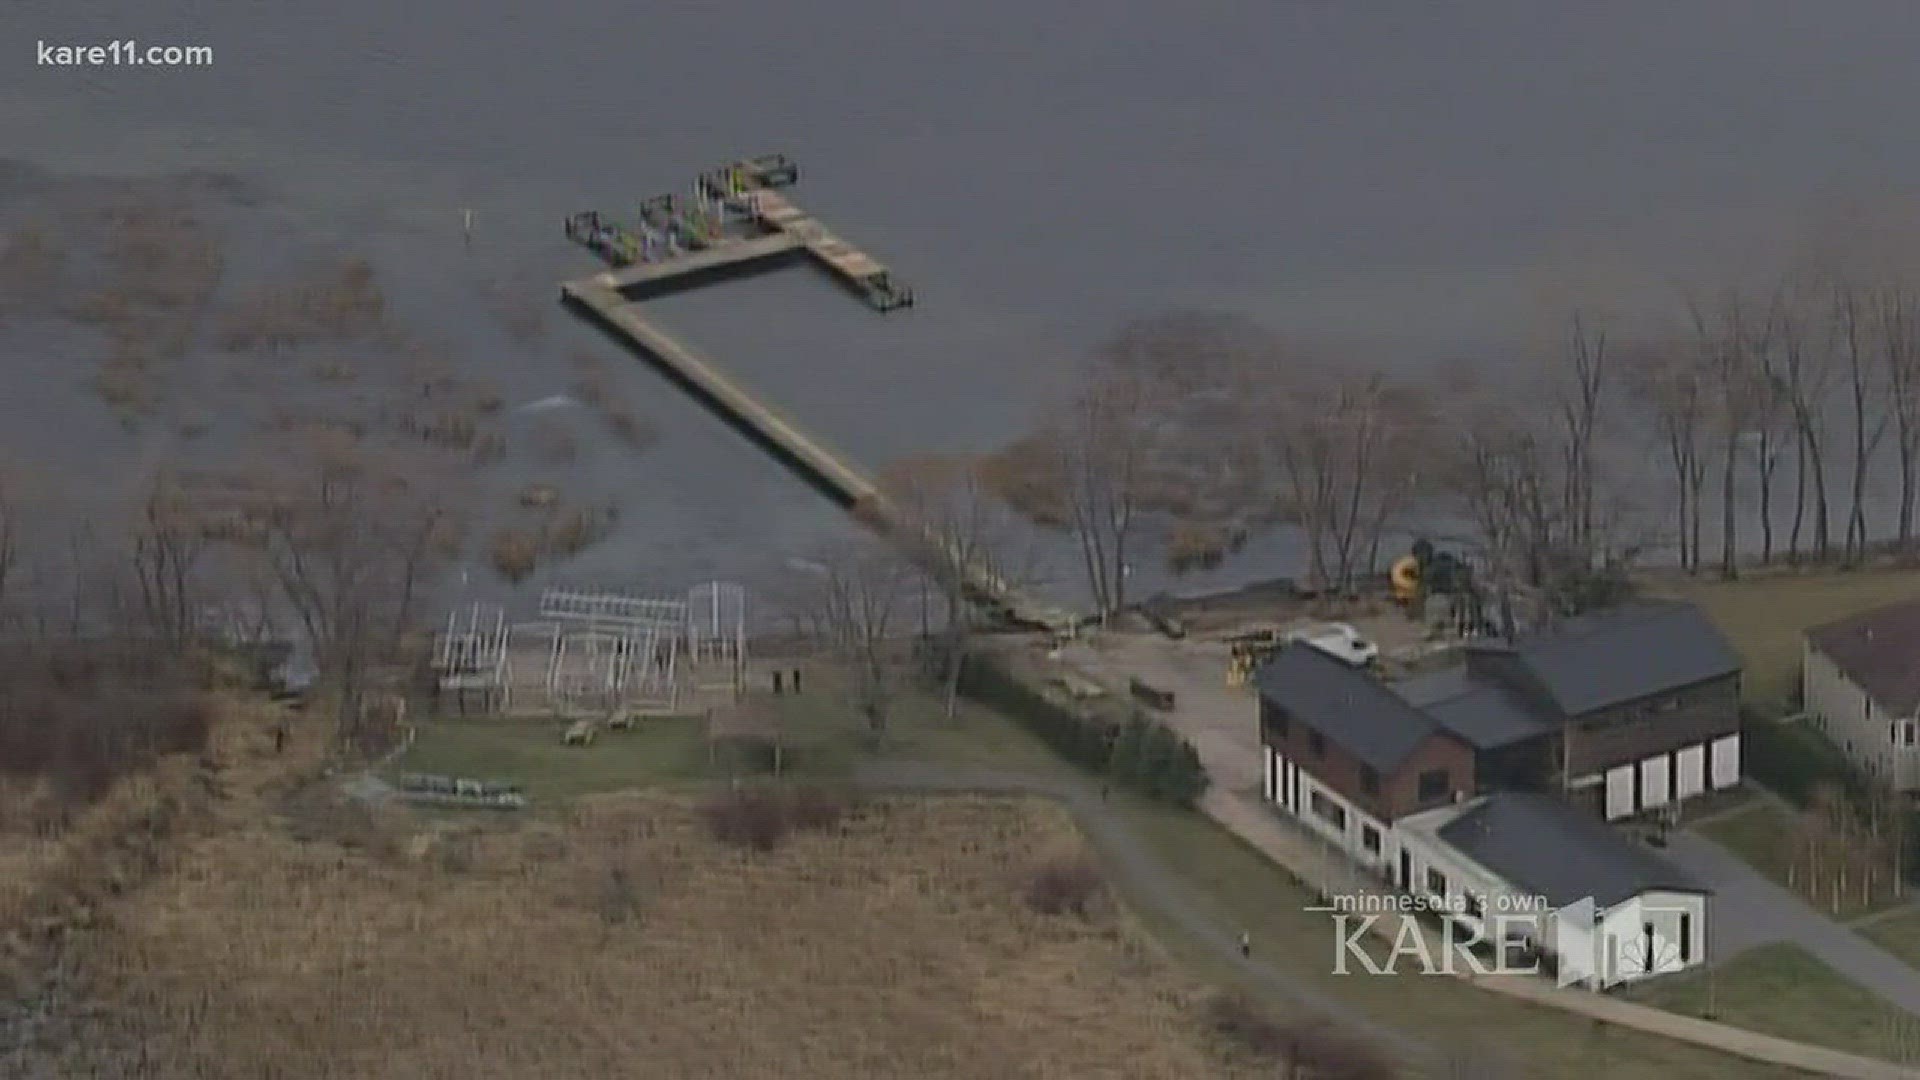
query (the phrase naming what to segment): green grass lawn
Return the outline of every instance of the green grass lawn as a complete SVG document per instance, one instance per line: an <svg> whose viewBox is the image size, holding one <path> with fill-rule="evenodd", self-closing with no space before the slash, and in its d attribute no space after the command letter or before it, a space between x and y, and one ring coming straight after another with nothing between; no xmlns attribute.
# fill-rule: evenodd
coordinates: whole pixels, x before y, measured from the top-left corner
<svg viewBox="0 0 1920 1080"><path fill-rule="evenodd" d="M1857 928L1858 932L1916 968L1920 968L1920 910L1909 910L1881 918ZM1909 901L1916 898L1909 894Z"/></svg>
<svg viewBox="0 0 1920 1080"><path fill-rule="evenodd" d="M589 793L704 779L715 775L708 763L701 719L686 717L652 718L640 722L632 732L602 732L590 748L563 746L564 721L488 717L434 720L420 726L413 747L388 769L390 773L416 772L488 780L511 781L523 784L530 800L545 805Z"/></svg>
<svg viewBox="0 0 1920 1080"><path fill-rule="evenodd" d="M1793 849L1791 839L1796 828L1792 812L1770 799L1756 798L1738 811L1714 819L1697 828L1700 833L1722 845L1774 881L1788 888L1830 917L1846 919L1865 915L1905 900L1890 893L1888 883L1881 883L1870 896L1864 896L1857 886L1835 897L1830 888L1824 888L1817 897L1809 893L1802 882L1794 881L1788 871Z"/></svg>
<svg viewBox="0 0 1920 1080"><path fill-rule="evenodd" d="M1471 1075L1527 1077L1547 1080L1602 1077L1722 1080L1795 1076L1799 1074L1524 1004L1467 985L1446 976L1333 974L1337 932L1329 915L1305 911L1314 901L1291 877L1245 843L1201 815L1145 805L1131 800L1115 800L1145 843L1168 865L1200 890L1205 908L1224 925L1248 930L1257 956L1323 990L1443 1048L1470 1052L1485 1071ZM1172 955L1213 981L1259 994L1259 988L1166 920L1143 914L1145 922ZM1268 998L1269 1007L1282 1012L1290 1007L1283 999Z"/></svg>
<svg viewBox="0 0 1920 1080"><path fill-rule="evenodd" d="M1746 664L1745 697L1754 704L1783 705L1792 699L1800 667L1803 632L1808 628L1889 603L1920 597L1920 571L1881 569L1846 571L1826 569L1801 572L1753 572L1735 581L1663 575L1647 585L1650 593L1691 599L1709 613L1739 652Z"/></svg>
<svg viewBox="0 0 1920 1080"><path fill-rule="evenodd" d="M1915 1062L1920 1022L1837 973L1796 945L1779 944L1753 948L1710 970L1654 979L1628 994L1636 1001L1688 1015L1706 1017L1758 1032L1905 1063Z"/></svg>
<svg viewBox="0 0 1920 1080"><path fill-rule="evenodd" d="M763 771L767 762L724 745L710 756L702 719L691 717L642 718L631 731L601 731L590 748L563 746L566 721L518 718L446 718L422 723L414 746L387 770L389 776L409 772L520 782L535 803L549 804L586 794L637 787L695 783ZM788 775L822 778L844 777L858 761L883 757L1037 773L1068 773L1072 768L1008 719L963 701L956 717L948 719L938 697L912 689L899 695L878 745L826 672L810 680L806 694L772 698L782 732L782 769Z"/></svg>

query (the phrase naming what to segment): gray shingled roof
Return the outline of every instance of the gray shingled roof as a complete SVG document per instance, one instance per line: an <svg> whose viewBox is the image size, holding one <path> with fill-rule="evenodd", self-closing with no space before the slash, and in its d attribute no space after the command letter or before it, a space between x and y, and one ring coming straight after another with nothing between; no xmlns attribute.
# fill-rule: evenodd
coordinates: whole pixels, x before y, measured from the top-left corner
<svg viewBox="0 0 1920 1080"><path fill-rule="evenodd" d="M1828 658L1883 711L1894 716L1910 716L1920 709L1920 618L1920 601L1910 601L1881 607L1808 630L1807 637L1814 647Z"/></svg>
<svg viewBox="0 0 1920 1080"><path fill-rule="evenodd" d="M1546 634L1519 642L1515 647L1520 662L1559 708L1570 717L1739 672L1740 660L1712 622L1693 605L1674 601L1641 601L1559 625Z"/></svg>
<svg viewBox="0 0 1920 1080"><path fill-rule="evenodd" d="M1517 690L1472 678L1463 665L1395 682L1393 689L1410 704L1423 710L1444 728L1480 750L1491 750L1555 731L1555 723L1537 714Z"/></svg>
<svg viewBox="0 0 1920 1080"><path fill-rule="evenodd" d="M1545 897L1556 908L1590 897L1603 909L1650 890L1708 892L1675 864L1621 835L1597 818L1550 797L1532 793L1499 793L1486 796L1437 831L1443 840L1520 889Z"/></svg>
<svg viewBox="0 0 1920 1080"><path fill-rule="evenodd" d="M1365 671L1349 665L1306 643L1293 643L1282 648L1255 672L1253 682L1261 696L1383 773L1396 767L1427 737L1439 729L1436 721L1412 706Z"/></svg>

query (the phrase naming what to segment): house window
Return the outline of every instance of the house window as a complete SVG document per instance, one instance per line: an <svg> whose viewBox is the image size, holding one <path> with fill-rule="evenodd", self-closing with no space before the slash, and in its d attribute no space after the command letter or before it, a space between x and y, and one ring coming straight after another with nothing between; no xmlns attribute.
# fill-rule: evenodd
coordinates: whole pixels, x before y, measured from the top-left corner
<svg viewBox="0 0 1920 1080"><path fill-rule="evenodd" d="M1379 832L1371 826L1363 826L1362 833L1363 845L1366 851L1372 854L1379 855L1381 848L1381 837Z"/></svg>
<svg viewBox="0 0 1920 1080"><path fill-rule="evenodd" d="M1464 908L1467 914L1476 919L1484 918L1484 908L1480 898L1469 893L1464 899Z"/></svg>
<svg viewBox="0 0 1920 1080"><path fill-rule="evenodd" d="M1316 757L1324 755L1326 746L1324 737L1319 731L1311 731L1309 735L1309 748Z"/></svg>
<svg viewBox="0 0 1920 1080"><path fill-rule="evenodd" d="M1360 769L1360 781L1363 791L1371 795L1377 795L1379 791L1379 774L1372 766L1362 765Z"/></svg>
<svg viewBox="0 0 1920 1080"><path fill-rule="evenodd" d="M1691 918L1690 913L1683 912L1678 916L1679 956L1680 963L1684 965L1690 963L1692 958L1691 925Z"/></svg>
<svg viewBox="0 0 1920 1080"><path fill-rule="evenodd" d="M1448 881L1444 874L1437 869L1429 868L1426 874L1426 885L1429 892L1438 896L1446 896L1448 889Z"/></svg>
<svg viewBox="0 0 1920 1080"><path fill-rule="evenodd" d="M1920 726L1913 720L1902 721L1902 731L1901 746L1912 747L1916 745L1916 728Z"/></svg>
<svg viewBox="0 0 1920 1080"><path fill-rule="evenodd" d="M1641 715L1648 716L1662 714L1676 711L1680 708L1681 700L1677 694L1644 701L1640 708Z"/></svg>
<svg viewBox="0 0 1920 1080"><path fill-rule="evenodd" d="M1316 791L1311 795L1310 804L1316 814L1337 828L1344 830L1346 823L1346 815L1344 809L1320 792Z"/></svg>
<svg viewBox="0 0 1920 1080"><path fill-rule="evenodd" d="M1426 771L1420 774L1418 784L1418 800L1423 803L1437 801L1445 797L1449 788L1449 776L1446 769Z"/></svg>

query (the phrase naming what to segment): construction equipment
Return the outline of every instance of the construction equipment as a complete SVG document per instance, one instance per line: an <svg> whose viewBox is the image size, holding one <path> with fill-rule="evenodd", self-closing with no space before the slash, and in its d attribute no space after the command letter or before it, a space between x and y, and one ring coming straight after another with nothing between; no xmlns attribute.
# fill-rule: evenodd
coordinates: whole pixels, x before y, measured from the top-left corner
<svg viewBox="0 0 1920 1080"><path fill-rule="evenodd" d="M1472 566L1465 558L1452 552L1438 551L1430 541L1422 538L1415 541L1410 552L1392 565L1390 579L1395 602L1406 608L1412 619L1426 618L1426 601L1433 597L1445 597L1450 602L1444 619L1457 634L1481 633L1485 623L1483 596L1475 581Z"/></svg>
<svg viewBox="0 0 1920 1080"><path fill-rule="evenodd" d="M1466 594L1474 591L1471 567L1463 557L1450 552L1438 551L1430 541L1423 538L1415 540L1409 554L1393 562L1389 576L1395 601L1403 605L1415 604L1429 596Z"/></svg>
<svg viewBox="0 0 1920 1080"><path fill-rule="evenodd" d="M1227 671L1227 686L1236 688L1246 686L1253 672L1285 643L1281 634L1277 629L1268 628L1237 635L1229 640L1229 661Z"/></svg>
<svg viewBox="0 0 1920 1080"><path fill-rule="evenodd" d="M1421 593L1421 574L1420 561L1415 555L1409 554L1395 561L1390 568L1390 582L1394 601L1403 606L1411 605L1419 600Z"/></svg>

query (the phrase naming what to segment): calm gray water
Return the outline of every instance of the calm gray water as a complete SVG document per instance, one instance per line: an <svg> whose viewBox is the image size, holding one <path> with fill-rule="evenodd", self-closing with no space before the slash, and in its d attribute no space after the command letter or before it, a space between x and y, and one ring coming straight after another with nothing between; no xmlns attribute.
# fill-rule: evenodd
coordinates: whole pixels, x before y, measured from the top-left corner
<svg viewBox="0 0 1920 1080"><path fill-rule="evenodd" d="M566 211L622 207L729 156L784 149L804 166L797 198L891 263L920 293L918 309L883 321L799 271L667 302L664 317L833 441L871 463L917 448L985 448L1016 432L1065 381L1071 360L1124 317L1195 304L1249 311L1306 345L1366 364L1521 355L1570 296L1629 310L1688 278L1709 280L1771 259L1836 214L1907 206L1900 181L1920 170L1906 104L1920 98L1920 7L1905 0L1608 3L1225 2L1072 4L1001 0L925 6L855 0L697 5L589 0L334 0L320 5L224 0L6 0L0 18L0 155L40 170L11 180L6 213L16 219L85 175L138 176L195 166L242 176L258 196L218 212L223 233L244 258L294 251L371 256L399 309L522 402L563 389L572 350L610 348L554 311L538 346L515 343L489 318L475 283L500 283L549 303L555 281L587 265L558 235ZM680 585L706 572L753 576L842 526L817 499L639 370L622 370L628 391L666 438L643 458L607 446L585 455L570 480L622 499L623 534L565 571L568 578ZM61 360L87 341L45 325L8 332L1 440L14 457L59 452L79 474L123 475L125 453L164 454L93 415ZM118 39L213 46L216 62L204 69L37 68L37 40L87 44ZM1285 543L1261 544L1215 578L1290 571ZM475 250L460 247L461 209L476 211Z"/></svg>

